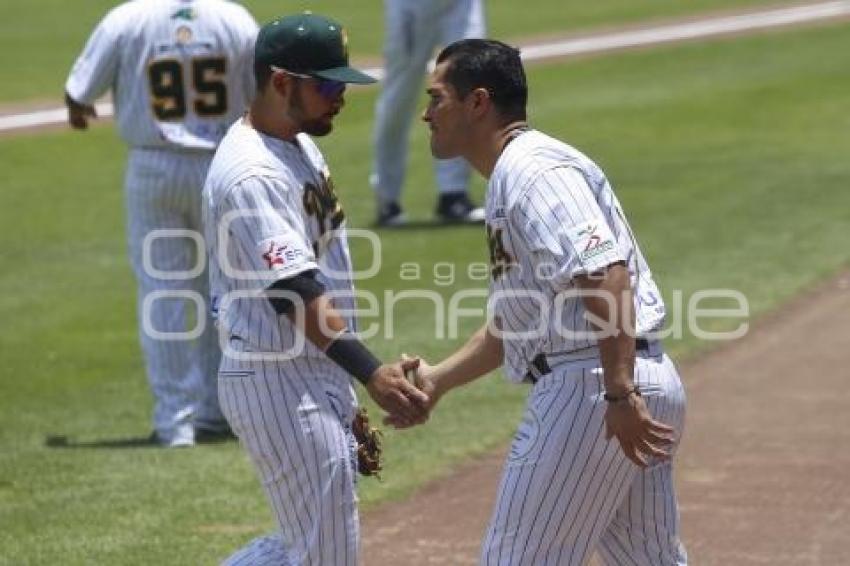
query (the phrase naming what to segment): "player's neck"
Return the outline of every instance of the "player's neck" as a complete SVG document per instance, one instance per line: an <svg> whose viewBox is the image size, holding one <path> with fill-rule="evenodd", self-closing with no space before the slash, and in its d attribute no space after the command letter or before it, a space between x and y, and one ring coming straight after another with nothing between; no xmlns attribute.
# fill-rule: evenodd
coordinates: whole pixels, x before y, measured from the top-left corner
<svg viewBox="0 0 850 566"><path fill-rule="evenodd" d="M473 147L480 148L475 154L467 157L471 165L485 178L489 179L498 160L507 145L519 134L529 129L527 122L523 120L517 120L491 129L486 132L481 143L472 144Z"/></svg>
<svg viewBox="0 0 850 566"><path fill-rule="evenodd" d="M258 97L252 103L246 115L246 123L261 133L286 141L293 141L299 131L294 123L288 120L284 114L265 101L262 97Z"/></svg>

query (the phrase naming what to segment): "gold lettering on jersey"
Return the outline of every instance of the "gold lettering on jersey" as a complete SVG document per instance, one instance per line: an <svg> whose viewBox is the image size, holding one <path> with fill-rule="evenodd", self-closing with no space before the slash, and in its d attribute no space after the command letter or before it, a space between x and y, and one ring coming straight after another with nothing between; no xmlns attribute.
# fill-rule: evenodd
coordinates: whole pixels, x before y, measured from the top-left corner
<svg viewBox="0 0 850 566"><path fill-rule="evenodd" d="M154 115L159 121L177 121L182 120L186 113L186 100L183 83L183 70L180 60L168 58L149 62L147 70L149 81L151 108Z"/></svg>
<svg viewBox="0 0 850 566"><path fill-rule="evenodd" d="M193 103L194 109L197 115L205 117L221 116L228 111L227 85L226 81L227 71L227 59L221 56L196 58L192 60L192 82L194 90L198 96Z"/></svg>
<svg viewBox="0 0 850 566"><path fill-rule="evenodd" d="M316 219L319 230L319 239L313 243L314 251L317 257L324 246L320 246L320 242L324 242L326 234L339 228L345 219L345 215L341 205L336 195L333 180L323 175L321 186L314 183L305 183L303 193L303 202L304 208L308 215Z"/></svg>
<svg viewBox="0 0 850 566"><path fill-rule="evenodd" d="M182 61L172 58L159 59L148 63L149 88L152 112L159 121L181 121L187 116L189 96L194 95L191 100L192 108L197 116L208 118L224 115L228 109L227 85L226 81L227 67L227 59L221 56L195 57L188 63L191 75L192 89L187 94L184 78L184 66Z"/></svg>
<svg viewBox="0 0 850 566"><path fill-rule="evenodd" d="M515 264L515 261L505 248L503 241L503 230L499 228L495 229L488 224L486 228L491 268L491 275L493 280L497 280L509 269Z"/></svg>

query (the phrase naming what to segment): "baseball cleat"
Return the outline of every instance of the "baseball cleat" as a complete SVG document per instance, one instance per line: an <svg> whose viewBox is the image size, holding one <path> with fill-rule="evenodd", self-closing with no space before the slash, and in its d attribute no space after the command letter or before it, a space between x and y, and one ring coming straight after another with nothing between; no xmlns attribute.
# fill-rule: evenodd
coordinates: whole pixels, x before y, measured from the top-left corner
<svg viewBox="0 0 850 566"><path fill-rule="evenodd" d="M378 214L376 225L384 227L396 227L405 225L409 220L397 202L389 202L379 205Z"/></svg>
<svg viewBox="0 0 850 566"><path fill-rule="evenodd" d="M449 223L465 223L474 224L483 223L485 219L485 212L483 208L474 205L466 192L457 192L441 194L437 207L436 213L440 220Z"/></svg>
<svg viewBox="0 0 850 566"><path fill-rule="evenodd" d="M191 447L195 445L195 432L191 425L183 425L173 430L165 432L155 431L152 433L150 438L151 442L167 448L180 448Z"/></svg>
<svg viewBox="0 0 850 566"><path fill-rule="evenodd" d="M196 423L195 428L195 442L199 444L223 442L236 439L237 437L227 422L225 421L220 423Z"/></svg>

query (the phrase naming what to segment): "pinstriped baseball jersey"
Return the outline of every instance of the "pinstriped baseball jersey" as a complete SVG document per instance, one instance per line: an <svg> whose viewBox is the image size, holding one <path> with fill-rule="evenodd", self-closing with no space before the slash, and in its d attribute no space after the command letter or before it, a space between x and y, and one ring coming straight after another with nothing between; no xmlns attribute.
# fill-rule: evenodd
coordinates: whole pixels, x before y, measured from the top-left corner
<svg viewBox="0 0 850 566"><path fill-rule="evenodd" d="M308 135L299 134L294 143L267 136L239 121L234 124L222 142L211 166L204 192L206 241L212 261L210 267L213 304L219 307L218 318L224 335L238 338L254 352L278 353L287 352L328 364L326 355L307 340L300 348L295 328L287 318L279 316L261 292L278 280L312 269L319 269L318 279L332 295L334 303L343 315L354 313L350 258L344 224L344 214L336 198L328 169L320 152ZM357 329L353 315L346 319L350 329Z"/></svg>
<svg viewBox="0 0 850 566"><path fill-rule="evenodd" d="M66 83L66 91L76 101L89 104L109 89L113 89L118 127L122 138L132 147L170 147L213 150L232 122L244 112L253 89L253 44L257 31L257 24L243 7L223 0L135 0L118 6L108 13L96 28L74 66Z"/></svg>
<svg viewBox="0 0 850 566"><path fill-rule="evenodd" d="M488 184L486 211L487 233L491 259L490 307L503 333L507 376L514 381L521 381L528 369L528 363L539 353L567 353L589 348L596 344L591 323L586 319L582 298L569 293L574 277L595 272L615 262L626 261L635 293L636 324L638 335L642 336L660 328L664 322L665 309L656 285L619 204L602 170L586 156L569 145L533 130L521 133L508 144L497 161ZM589 367L597 363L598 355L591 353L587 360Z"/></svg>
<svg viewBox="0 0 850 566"><path fill-rule="evenodd" d="M254 463L279 528L279 536L261 537L230 557L227 564L327 564L354 565L357 561L359 534L355 487L355 445L350 426L358 402L349 375L297 331L289 319L273 310L264 291L277 280L315 269L336 307L354 330L351 264L342 212L324 159L310 137L301 133L291 142L264 135L239 120L230 128L214 157L204 190L205 231L209 255L213 303L218 305L219 326L230 348L224 351L218 380L222 410Z"/></svg>

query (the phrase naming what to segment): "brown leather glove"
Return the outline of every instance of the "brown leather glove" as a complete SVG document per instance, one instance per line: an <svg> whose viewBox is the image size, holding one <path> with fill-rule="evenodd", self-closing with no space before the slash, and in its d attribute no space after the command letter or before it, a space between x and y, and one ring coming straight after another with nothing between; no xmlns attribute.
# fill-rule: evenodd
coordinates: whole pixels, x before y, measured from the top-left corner
<svg viewBox="0 0 850 566"><path fill-rule="evenodd" d="M380 473L382 469L382 449L381 438L382 434L380 430L370 426L367 410L361 406L357 412L352 423L352 431L358 443L357 455L358 461L358 471L364 476L376 476L380 481Z"/></svg>

